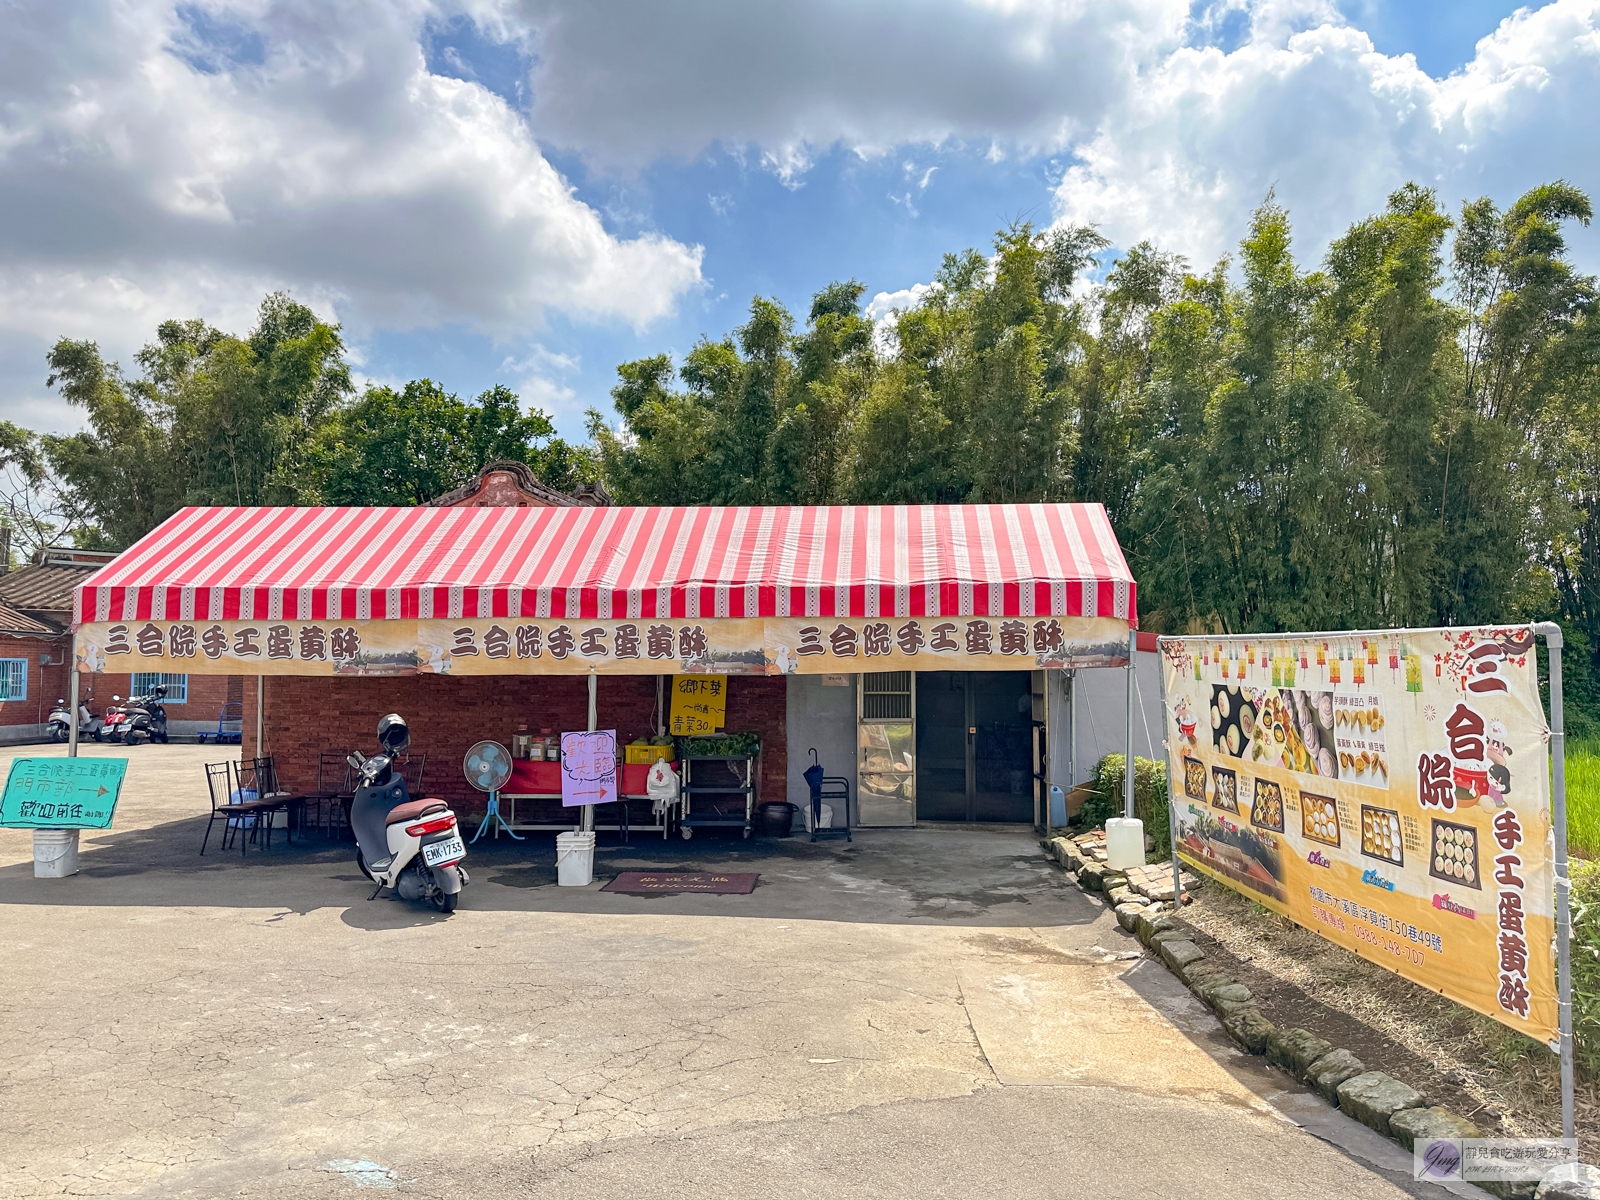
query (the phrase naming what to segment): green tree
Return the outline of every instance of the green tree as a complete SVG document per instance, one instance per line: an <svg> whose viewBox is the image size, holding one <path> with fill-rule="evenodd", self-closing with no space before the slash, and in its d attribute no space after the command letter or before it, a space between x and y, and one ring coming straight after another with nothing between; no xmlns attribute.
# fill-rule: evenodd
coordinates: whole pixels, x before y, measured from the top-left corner
<svg viewBox="0 0 1600 1200"><path fill-rule="evenodd" d="M524 415L515 392L497 385L467 403L428 379L411 381L398 391L384 386L370 385L357 401L330 414L304 457L301 491L311 502L338 505L417 505L463 485L489 461L526 462L543 483L567 491L593 474L589 459L555 437L548 415L536 409Z"/></svg>

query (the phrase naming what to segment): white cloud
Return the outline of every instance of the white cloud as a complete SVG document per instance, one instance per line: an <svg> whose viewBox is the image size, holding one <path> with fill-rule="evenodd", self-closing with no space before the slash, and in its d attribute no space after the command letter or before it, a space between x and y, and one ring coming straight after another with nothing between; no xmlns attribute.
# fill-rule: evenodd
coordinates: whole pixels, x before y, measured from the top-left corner
<svg viewBox="0 0 1600 1200"><path fill-rule="evenodd" d="M123 357L169 315L201 315L228 329L243 329L264 289L282 286L342 318L355 333L454 323L500 338L539 324L547 312L641 328L672 312L682 295L700 285L701 251L651 231L625 240L613 235L543 157L522 117L482 85L428 73L419 39L432 10L421 1L326 4L306 0L260 0L233 8L130 1L94 6L45 4L12 7L0 45L0 289L0 334L49 340L60 334L90 333Z"/></svg>
<svg viewBox="0 0 1600 1200"><path fill-rule="evenodd" d="M892 292L879 292L865 305L864 314L873 322L893 321L896 313L912 309L921 303L922 299L938 285L927 283L916 283L912 287Z"/></svg>
<svg viewBox="0 0 1600 1200"><path fill-rule="evenodd" d="M541 136L597 162L638 166L665 156L692 157L713 144L760 147L760 159L788 185L797 185L816 150L840 143L871 157L899 145L1000 138L1038 150L1063 145L1125 88L1136 65L1159 47L1181 41L1190 10L1187 0L1129 0L1113 5L1094 0L815 0L802 4L732 4L719 0L662 4L654 0L505 0L500 11L533 30L539 62L533 77L532 119Z"/></svg>
<svg viewBox="0 0 1600 1200"><path fill-rule="evenodd" d="M1586 115L1600 92L1600 5L1590 0L1560 0L1538 11L1520 10L1478 43L1474 61L1442 81L1427 76L1409 54L1391 57L1376 52L1366 34L1333 21L1291 33L1281 11L1266 21L1259 12L1249 42L1228 54L1209 48L1180 48L1151 65L1123 102L1110 108L1055 190L1057 214L1062 221L1093 221L1122 246L1150 236L1202 266L1230 248L1242 232L1245 215L1272 186L1293 217L1303 254L1314 255L1349 224L1381 206L1387 193L1408 179L1438 188L1446 205L1488 193L1504 205L1530 186L1563 176L1592 192L1600 191L1594 128Z"/></svg>

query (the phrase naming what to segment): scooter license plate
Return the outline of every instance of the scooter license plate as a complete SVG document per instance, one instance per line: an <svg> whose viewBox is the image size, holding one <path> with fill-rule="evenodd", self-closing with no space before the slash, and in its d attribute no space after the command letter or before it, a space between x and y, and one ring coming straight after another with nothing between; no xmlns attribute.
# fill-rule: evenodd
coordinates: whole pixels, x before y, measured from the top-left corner
<svg viewBox="0 0 1600 1200"><path fill-rule="evenodd" d="M464 858L465 854L464 844L459 836L426 845L422 848L425 861L430 867L455 861Z"/></svg>

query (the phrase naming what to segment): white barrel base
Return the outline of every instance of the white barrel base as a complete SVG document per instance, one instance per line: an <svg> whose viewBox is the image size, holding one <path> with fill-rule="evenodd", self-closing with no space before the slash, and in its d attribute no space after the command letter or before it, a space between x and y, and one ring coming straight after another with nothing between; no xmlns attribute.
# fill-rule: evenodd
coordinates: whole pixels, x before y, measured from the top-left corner
<svg viewBox="0 0 1600 1200"><path fill-rule="evenodd" d="M35 829L33 833L34 857L34 873L36 878L64 878L77 873L79 869L78 858L80 831L76 829Z"/></svg>
<svg viewBox="0 0 1600 1200"><path fill-rule="evenodd" d="M1106 837L1107 866L1113 870L1125 870L1145 865L1144 833L1141 819L1115 817L1107 820L1105 829Z"/></svg>
<svg viewBox="0 0 1600 1200"><path fill-rule="evenodd" d="M556 836L558 886L580 887L587 886L593 881L593 865L596 836L594 832L564 832Z"/></svg>

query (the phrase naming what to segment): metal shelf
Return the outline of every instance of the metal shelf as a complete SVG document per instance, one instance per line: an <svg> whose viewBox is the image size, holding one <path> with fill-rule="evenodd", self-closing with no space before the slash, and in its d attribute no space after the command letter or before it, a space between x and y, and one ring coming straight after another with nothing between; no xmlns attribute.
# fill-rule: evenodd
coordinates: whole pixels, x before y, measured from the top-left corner
<svg viewBox="0 0 1600 1200"><path fill-rule="evenodd" d="M713 755L704 756L684 755L683 763L682 812L679 823L682 836L686 839L691 838L693 829L710 827L742 828L746 839L753 835L754 781L754 755ZM716 763L731 768L731 764L743 763L743 783L736 786L720 784L696 784L693 779L696 763ZM706 815L694 815L695 796L744 796L744 812L742 818L720 811L708 802ZM733 778L738 779L741 772L735 769Z"/></svg>

